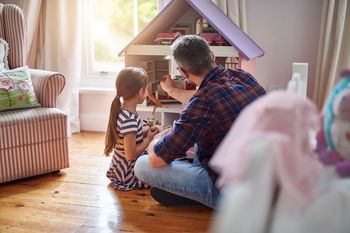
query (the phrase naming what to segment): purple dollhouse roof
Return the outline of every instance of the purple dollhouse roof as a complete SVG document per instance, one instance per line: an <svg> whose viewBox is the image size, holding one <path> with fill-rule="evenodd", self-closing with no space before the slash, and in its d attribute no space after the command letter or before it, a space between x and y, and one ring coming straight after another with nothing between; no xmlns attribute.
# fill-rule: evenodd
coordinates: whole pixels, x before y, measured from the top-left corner
<svg viewBox="0 0 350 233"><path fill-rule="evenodd" d="M158 14L139 34L135 36L119 54L120 57L131 44L142 44L141 42L147 41L147 38L154 38L157 33L166 31L191 8L196 11L198 15L202 17L219 33L241 54L248 60L256 58L264 55L264 51L246 34L230 19L210 0L171 0ZM152 40L147 42L152 43Z"/></svg>

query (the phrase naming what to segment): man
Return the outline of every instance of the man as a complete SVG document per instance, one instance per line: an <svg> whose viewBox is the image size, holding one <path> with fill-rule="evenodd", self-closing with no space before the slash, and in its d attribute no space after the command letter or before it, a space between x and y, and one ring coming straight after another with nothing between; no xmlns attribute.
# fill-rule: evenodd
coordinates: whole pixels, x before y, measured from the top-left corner
<svg viewBox="0 0 350 233"><path fill-rule="evenodd" d="M135 167L135 175L142 181L152 187L151 194L154 199L165 205L192 204L201 203L214 209L219 196L219 191L214 184L218 175L209 168L208 163L217 147L228 131L242 109L247 105L266 92L251 75L241 70L229 70L215 63L214 56L205 40L195 35L187 35L179 38L172 44L171 51L179 70L184 77L199 86L197 91L188 91L175 88L170 77L161 82L162 88L171 96L183 102L189 101L172 128L158 134L148 147L148 155L144 155L138 158ZM195 156L192 163L178 159L184 157L189 148L195 146Z"/></svg>

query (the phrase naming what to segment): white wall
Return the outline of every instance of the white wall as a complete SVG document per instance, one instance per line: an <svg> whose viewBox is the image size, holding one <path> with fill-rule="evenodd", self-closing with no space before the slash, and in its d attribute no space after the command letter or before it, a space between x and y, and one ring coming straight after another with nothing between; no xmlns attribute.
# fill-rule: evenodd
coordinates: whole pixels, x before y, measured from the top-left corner
<svg viewBox="0 0 350 233"><path fill-rule="evenodd" d="M110 106L116 92L112 91L85 91L80 93L79 101L80 101L79 111L80 117L80 124L81 130L92 131L106 131L109 116Z"/></svg>
<svg viewBox="0 0 350 233"><path fill-rule="evenodd" d="M323 0L247 0L247 19L248 35L252 37L266 52L263 57L257 59L257 73L256 77L265 88L272 86L286 87L292 73L292 62L305 62L309 63L309 97L312 90L313 83L317 58L317 52ZM105 131L109 113L109 108L114 94L113 92L88 92L80 94L80 108L81 130Z"/></svg>
<svg viewBox="0 0 350 233"><path fill-rule="evenodd" d="M311 96L315 73L315 68L317 60L317 53L320 30L323 0L247 0L247 19L248 35L252 37L265 51L265 55L257 60L257 79L261 82L264 87L275 86L282 86L286 87L288 81L291 77L292 67L292 62L305 62L309 63L308 88L308 95Z"/></svg>

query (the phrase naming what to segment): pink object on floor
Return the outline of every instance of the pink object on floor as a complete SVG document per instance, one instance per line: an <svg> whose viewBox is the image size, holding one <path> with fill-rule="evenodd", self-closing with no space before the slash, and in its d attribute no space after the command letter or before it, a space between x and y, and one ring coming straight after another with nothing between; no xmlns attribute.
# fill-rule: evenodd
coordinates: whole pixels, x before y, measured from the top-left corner
<svg viewBox="0 0 350 233"><path fill-rule="evenodd" d="M273 163L274 176L283 193L284 193L296 202L302 205L306 204L312 198L315 185L317 183L321 165L313 151L310 141L310 134L317 131L319 124L319 114L314 104L305 98L296 94L284 91L276 91L260 98L244 109L221 144L210 162L210 166L220 174L217 185L222 188L238 182L243 182L252 171L248 171L253 166L258 166L253 156L267 156L258 151L251 151L256 147L257 143L262 143L270 147L272 159L268 159Z"/></svg>

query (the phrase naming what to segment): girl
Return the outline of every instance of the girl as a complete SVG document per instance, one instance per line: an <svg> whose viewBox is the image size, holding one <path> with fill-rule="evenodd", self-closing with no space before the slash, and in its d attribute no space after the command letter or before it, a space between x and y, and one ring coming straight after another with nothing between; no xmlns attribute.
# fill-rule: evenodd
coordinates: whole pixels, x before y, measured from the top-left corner
<svg viewBox="0 0 350 233"><path fill-rule="evenodd" d="M141 68L130 67L122 70L119 74L116 80L116 95L111 105L108 126L106 133L104 155L109 156L113 151L113 155L109 170L108 170L106 175L113 183L115 188L124 191L136 189L148 187L136 178L134 174L134 166L137 158L142 155L152 139L159 131L155 129L149 129L144 138L141 120L136 111L136 106L144 101L147 95L147 73ZM122 105L120 101L121 97L124 100Z"/></svg>

